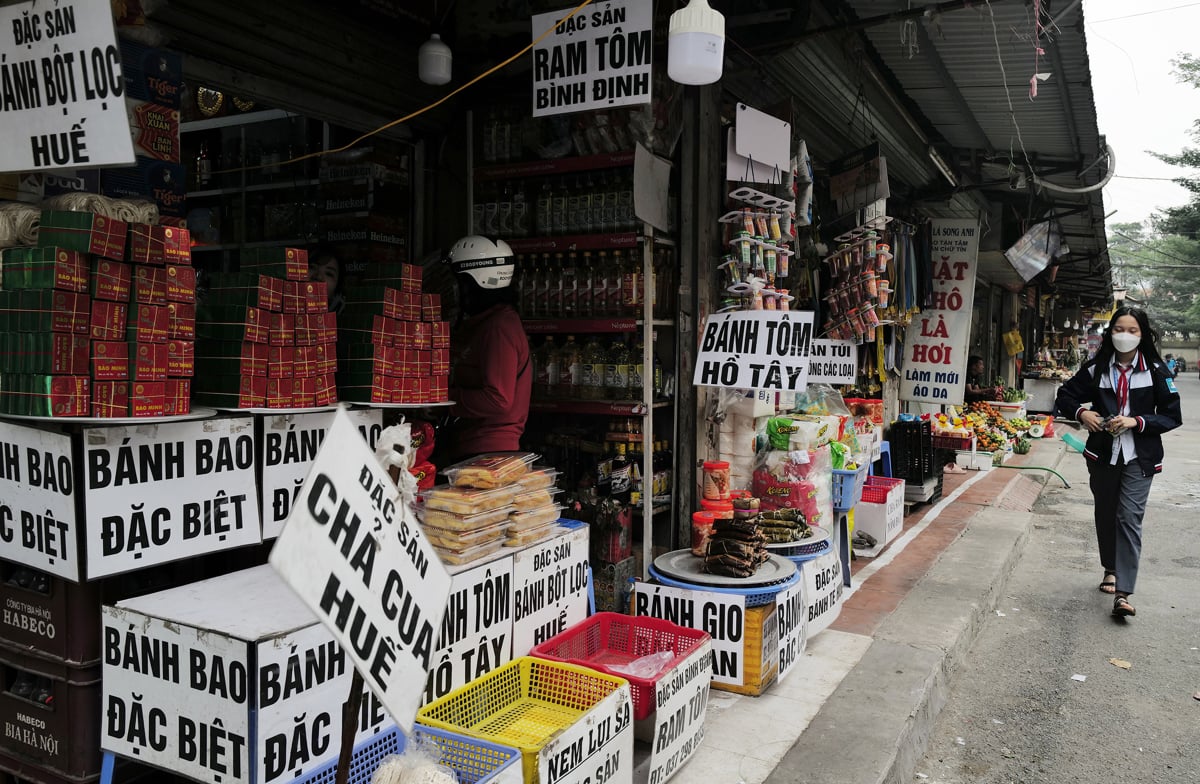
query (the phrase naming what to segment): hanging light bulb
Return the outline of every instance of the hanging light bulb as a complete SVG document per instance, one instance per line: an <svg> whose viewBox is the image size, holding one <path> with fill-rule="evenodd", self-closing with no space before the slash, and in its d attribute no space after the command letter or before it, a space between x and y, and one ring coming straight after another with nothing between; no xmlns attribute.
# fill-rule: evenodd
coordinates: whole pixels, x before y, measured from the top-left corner
<svg viewBox="0 0 1200 784"><path fill-rule="evenodd" d="M1073 328L1077 331L1081 329L1081 324L1078 320L1074 322Z"/></svg>
<svg viewBox="0 0 1200 784"><path fill-rule="evenodd" d="M439 34L435 33L419 48L418 58L419 79L424 83L432 85L445 85L451 80L452 72L452 52L448 45L442 41Z"/></svg>
<svg viewBox="0 0 1200 784"><path fill-rule="evenodd" d="M697 85L711 84L719 80L722 74L725 33L725 20L722 14L712 9L705 0L690 0L687 6L674 12L670 18L669 25L668 75L674 81L682 84Z"/></svg>
<svg viewBox="0 0 1200 784"><path fill-rule="evenodd" d="M1071 322L1069 318L1068 318L1064 321L1063 328L1066 329L1070 329L1071 327Z"/></svg>

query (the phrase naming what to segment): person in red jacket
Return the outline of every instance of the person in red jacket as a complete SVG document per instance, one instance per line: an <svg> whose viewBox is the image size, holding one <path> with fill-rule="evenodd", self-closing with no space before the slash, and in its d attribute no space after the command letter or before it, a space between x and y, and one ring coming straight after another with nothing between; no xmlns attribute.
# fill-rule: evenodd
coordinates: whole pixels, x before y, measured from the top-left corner
<svg viewBox="0 0 1200 784"><path fill-rule="evenodd" d="M469 235L455 243L446 257L457 280L461 314L451 339L450 399L456 402L450 413L456 418L440 438L448 440L446 455L457 460L483 453L518 451L528 416L533 373L528 340L515 305L517 293L512 285L515 269L513 254L507 242Z"/></svg>

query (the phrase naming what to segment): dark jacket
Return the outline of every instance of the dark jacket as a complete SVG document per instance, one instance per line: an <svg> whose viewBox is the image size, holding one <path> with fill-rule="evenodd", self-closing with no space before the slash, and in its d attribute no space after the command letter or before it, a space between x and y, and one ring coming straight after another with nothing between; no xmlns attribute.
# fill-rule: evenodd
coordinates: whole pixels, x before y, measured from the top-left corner
<svg viewBox="0 0 1200 784"><path fill-rule="evenodd" d="M1133 363L1129 396L1130 415L1140 423L1133 433L1138 462L1145 477L1161 472L1164 452L1160 435L1182 425L1180 398L1167 368L1161 363L1149 364L1139 351ZM1091 410L1103 417L1119 413L1115 391L1112 386L1112 365L1108 364L1098 372L1102 374L1097 380L1095 364L1085 366L1059 389L1055 408L1061 415L1078 420L1085 403L1091 403ZM1110 462L1114 437L1104 431L1089 433L1084 454L1091 461Z"/></svg>

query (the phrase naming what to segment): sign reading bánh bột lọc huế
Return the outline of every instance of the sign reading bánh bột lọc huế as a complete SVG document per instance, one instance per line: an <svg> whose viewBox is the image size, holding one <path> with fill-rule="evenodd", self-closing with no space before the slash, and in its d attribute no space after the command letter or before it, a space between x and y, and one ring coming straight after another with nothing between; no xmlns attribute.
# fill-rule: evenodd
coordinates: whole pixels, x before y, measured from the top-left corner
<svg viewBox="0 0 1200 784"><path fill-rule="evenodd" d="M589 577L588 567L589 535L586 526L563 532L546 541L523 549L514 554L513 577L514 605L512 642L514 655L525 656L533 647L564 631L568 627L585 619L588 611L587 589Z"/></svg>
<svg viewBox="0 0 1200 784"><path fill-rule="evenodd" d="M0 140L0 172L66 169L132 164L135 159L125 100L125 84L110 4L104 0L59 0L55 2L26 2L0 7Z"/></svg>
<svg viewBox="0 0 1200 784"><path fill-rule="evenodd" d="M70 436L0 421L0 543L4 559L73 581L82 580L74 491L75 475Z"/></svg>
<svg viewBox="0 0 1200 784"><path fill-rule="evenodd" d="M652 38L653 4L635 0L614 0L585 8L559 24L570 8L532 16L532 36L535 41L550 28L554 30L533 47L533 117L648 103L652 99ZM613 138L609 149L596 152L629 151L630 147ZM601 133L613 134L612 127L601 129Z"/></svg>
<svg viewBox="0 0 1200 784"><path fill-rule="evenodd" d="M788 392L804 391L808 383L814 314L810 311L763 311L758 310L711 314L705 320L693 380L695 385Z"/></svg>

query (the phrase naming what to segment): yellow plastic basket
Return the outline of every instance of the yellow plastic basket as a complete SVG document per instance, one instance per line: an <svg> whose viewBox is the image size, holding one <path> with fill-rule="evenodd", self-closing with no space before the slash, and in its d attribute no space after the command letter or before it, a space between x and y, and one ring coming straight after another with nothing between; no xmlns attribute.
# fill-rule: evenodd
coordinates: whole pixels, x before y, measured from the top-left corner
<svg viewBox="0 0 1200 784"><path fill-rule="evenodd" d="M602 700L625 684L626 680L574 665L522 656L419 709L416 720L422 724L437 727L516 748L522 752L525 781L529 784L537 783L538 756L539 750Z"/></svg>

